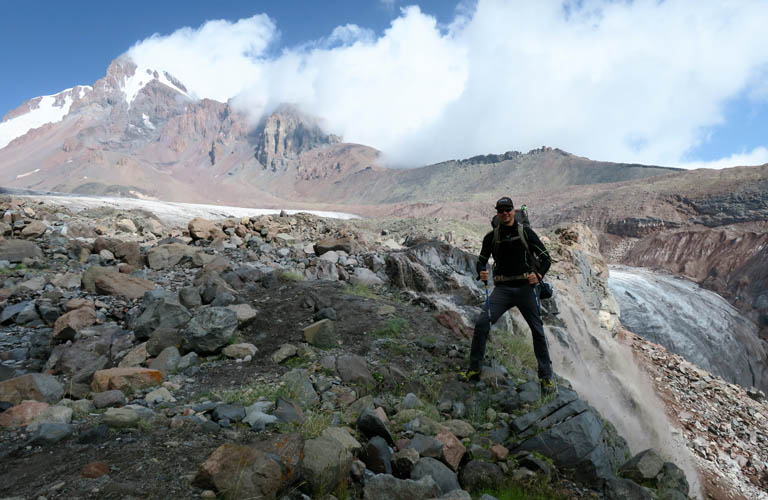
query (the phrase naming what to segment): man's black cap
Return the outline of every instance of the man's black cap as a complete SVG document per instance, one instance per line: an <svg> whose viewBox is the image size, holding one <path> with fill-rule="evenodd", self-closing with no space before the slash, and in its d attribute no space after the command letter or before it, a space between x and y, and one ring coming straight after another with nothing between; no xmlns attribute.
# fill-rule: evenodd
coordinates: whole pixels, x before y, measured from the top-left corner
<svg viewBox="0 0 768 500"><path fill-rule="evenodd" d="M514 208L514 205L512 199L508 197L503 197L498 200L497 201L495 207L497 209L504 207Z"/></svg>

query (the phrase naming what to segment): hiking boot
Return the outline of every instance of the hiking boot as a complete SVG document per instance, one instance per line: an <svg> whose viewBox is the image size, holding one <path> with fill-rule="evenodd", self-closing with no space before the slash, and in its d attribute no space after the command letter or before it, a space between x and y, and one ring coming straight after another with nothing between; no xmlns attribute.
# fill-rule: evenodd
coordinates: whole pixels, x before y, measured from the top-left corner
<svg viewBox="0 0 768 500"><path fill-rule="evenodd" d="M460 372L458 377L460 381L465 382L476 382L480 380L480 372L472 370L465 370L467 371Z"/></svg>
<svg viewBox="0 0 768 500"><path fill-rule="evenodd" d="M540 387L542 396L548 396L557 392L557 388L556 384L553 379L547 378L541 378L540 381Z"/></svg>

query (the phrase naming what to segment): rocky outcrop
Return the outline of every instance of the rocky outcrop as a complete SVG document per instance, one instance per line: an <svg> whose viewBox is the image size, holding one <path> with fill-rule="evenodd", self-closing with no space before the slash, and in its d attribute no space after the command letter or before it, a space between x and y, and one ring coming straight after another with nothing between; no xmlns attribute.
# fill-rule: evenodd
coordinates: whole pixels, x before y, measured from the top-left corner
<svg viewBox="0 0 768 500"><path fill-rule="evenodd" d="M287 164L286 160L294 159L301 153L320 146L338 143L342 140L337 136L327 134L309 117L301 114L298 110L289 106L283 106L267 117L257 130L258 143L256 147L256 157L263 168L273 171L280 170Z"/></svg>

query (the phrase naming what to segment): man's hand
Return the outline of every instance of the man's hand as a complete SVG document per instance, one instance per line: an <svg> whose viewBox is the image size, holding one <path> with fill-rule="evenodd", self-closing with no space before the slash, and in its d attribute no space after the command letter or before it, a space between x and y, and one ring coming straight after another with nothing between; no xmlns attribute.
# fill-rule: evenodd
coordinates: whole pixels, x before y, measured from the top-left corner
<svg viewBox="0 0 768 500"><path fill-rule="evenodd" d="M489 272L486 270L482 270L484 271L480 271L479 276L480 280L485 281L483 282L488 281L489 276Z"/></svg>
<svg viewBox="0 0 768 500"><path fill-rule="evenodd" d="M530 285L535 285L539 282L539 278L537 274L532 272L528 274L527 279Z"/></svg>

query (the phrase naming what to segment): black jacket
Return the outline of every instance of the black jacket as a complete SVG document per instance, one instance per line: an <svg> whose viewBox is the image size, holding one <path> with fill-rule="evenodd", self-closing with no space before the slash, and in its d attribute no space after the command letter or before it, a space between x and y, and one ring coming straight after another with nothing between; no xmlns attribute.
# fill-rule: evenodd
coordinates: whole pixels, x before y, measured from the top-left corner
<svg viewBox="0 0 768 500"><path fill-rule="evenodd" d="M493 230L485 235L476 268L478 272L486 269L489 258L493 255L494 261L494 267L493 272L494 276L513 276L522 275L534 271L532 260L526 251L524 245L518 237L518 222L511 226L500 226L500 240L498 246L498 256L494 251L494 235ZM529 227L524 227L525 236L531 253L538 259L539 267L535 270L543 277L551 266L551 259L546 248L533 230ZM524 279L505 281L504 284L515 286L521 286L528 282Z"/></svg>

